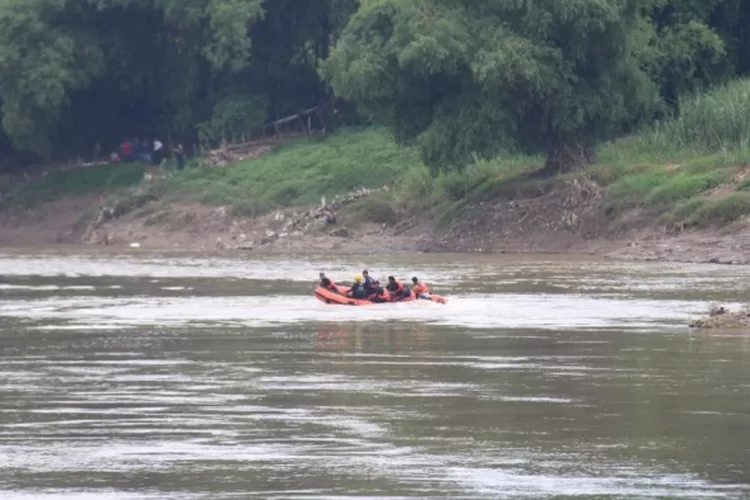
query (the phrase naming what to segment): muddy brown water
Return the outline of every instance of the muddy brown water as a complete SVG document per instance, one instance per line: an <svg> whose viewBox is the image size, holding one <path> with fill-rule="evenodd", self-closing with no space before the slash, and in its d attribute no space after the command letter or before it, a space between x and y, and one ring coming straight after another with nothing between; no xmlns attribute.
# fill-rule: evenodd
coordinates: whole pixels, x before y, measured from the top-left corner
<svg viewBox="0 0 750 500"><path fill-rule="evenodd" d="M711 301L746 302L750 268L594 261L564 257L413 256L232 259L198 255L34 253L16 251L0 254L0 499L24 499L432 498L750 498L750 332L697 332L685 328L686 321L705 311ZM327 306L310 294L319 269L344 282L366 266L377 276L418 274L449 299L447 306L424 302L366 307Z"/></svg>

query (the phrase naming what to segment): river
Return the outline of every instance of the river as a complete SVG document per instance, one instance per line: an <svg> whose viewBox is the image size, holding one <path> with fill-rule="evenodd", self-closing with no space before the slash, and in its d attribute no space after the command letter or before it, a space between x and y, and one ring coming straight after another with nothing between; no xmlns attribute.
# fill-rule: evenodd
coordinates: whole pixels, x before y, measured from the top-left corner
<svg viewBox="0 0 750 500"><path fill-rule="evenodd" d="M750 332L691 331L685 325L714 302L747 302L750 267L594 261L577 257L437 255L370 257L273 258L144 253L6 252L0 253L0 499L44 498L62 499L421 498L750 498ZM329 306L315 300L311 293L320 270L342 282L366 267L378 277L418 275L449 300L446 305L424 302L364 307Z"/></svg>

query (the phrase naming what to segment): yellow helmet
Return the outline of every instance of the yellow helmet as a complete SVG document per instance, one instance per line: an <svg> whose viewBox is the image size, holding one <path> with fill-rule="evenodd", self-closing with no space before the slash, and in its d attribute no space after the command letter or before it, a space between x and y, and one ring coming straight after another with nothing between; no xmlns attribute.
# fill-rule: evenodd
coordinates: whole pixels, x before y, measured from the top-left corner
<svg viewBox="0 0 750 500"><path fill-rule="evenodd" d="M363 279L361 274L357 274L356 276L355 274L354 281L357 282L361 282L362 280Z"/></svg>

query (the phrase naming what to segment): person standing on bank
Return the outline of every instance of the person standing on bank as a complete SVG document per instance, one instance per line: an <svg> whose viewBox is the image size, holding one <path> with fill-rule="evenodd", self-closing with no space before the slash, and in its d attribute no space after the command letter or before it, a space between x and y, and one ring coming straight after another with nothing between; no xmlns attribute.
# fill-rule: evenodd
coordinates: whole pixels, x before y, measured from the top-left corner
<svg viewBox="0 0 750 500"><path fill-rule="evenodd" d="M182 144L180 144L175 148L173 148L173 154L175 159L177 170L180 171L184 168L185 164L185 153Z"/></svg>
<svg viewBox="0 0 750 500"><path fill-rule="evenodd" d="M153 165L160 165L163 158L163 150L164 146L162 142L157 138L153 141L153 148L152 159Z"/></svg>

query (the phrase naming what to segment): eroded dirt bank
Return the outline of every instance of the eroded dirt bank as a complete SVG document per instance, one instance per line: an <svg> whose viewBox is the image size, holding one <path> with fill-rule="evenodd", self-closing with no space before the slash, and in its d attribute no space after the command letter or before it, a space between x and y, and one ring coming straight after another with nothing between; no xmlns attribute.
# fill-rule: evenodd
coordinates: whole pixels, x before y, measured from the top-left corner
<svg viewBox="0 0 750 500"><path fill-rule="evenodd" d="M46 204L24 213L0 213L0 246L73 244L207 251L323 253L400 252L562 253L599 255L625 259L750 264L750 224L744 219L725 229L671 230L661 223L635 211L613 221L605 213L600 189L592 183L574 181L537 196L500 197L468 206L452 221L439 227L429 215L402 216L397 223L389 225L362 222L347 210L347 201L341 203L336 224L327 224L318 207L277 212L256 218L236 216L226 207L213 207L192 203L156 200L127 213L91 224L103 202L103 197L70 198ZM368 196L365 192L350 197Z"/></svg>

